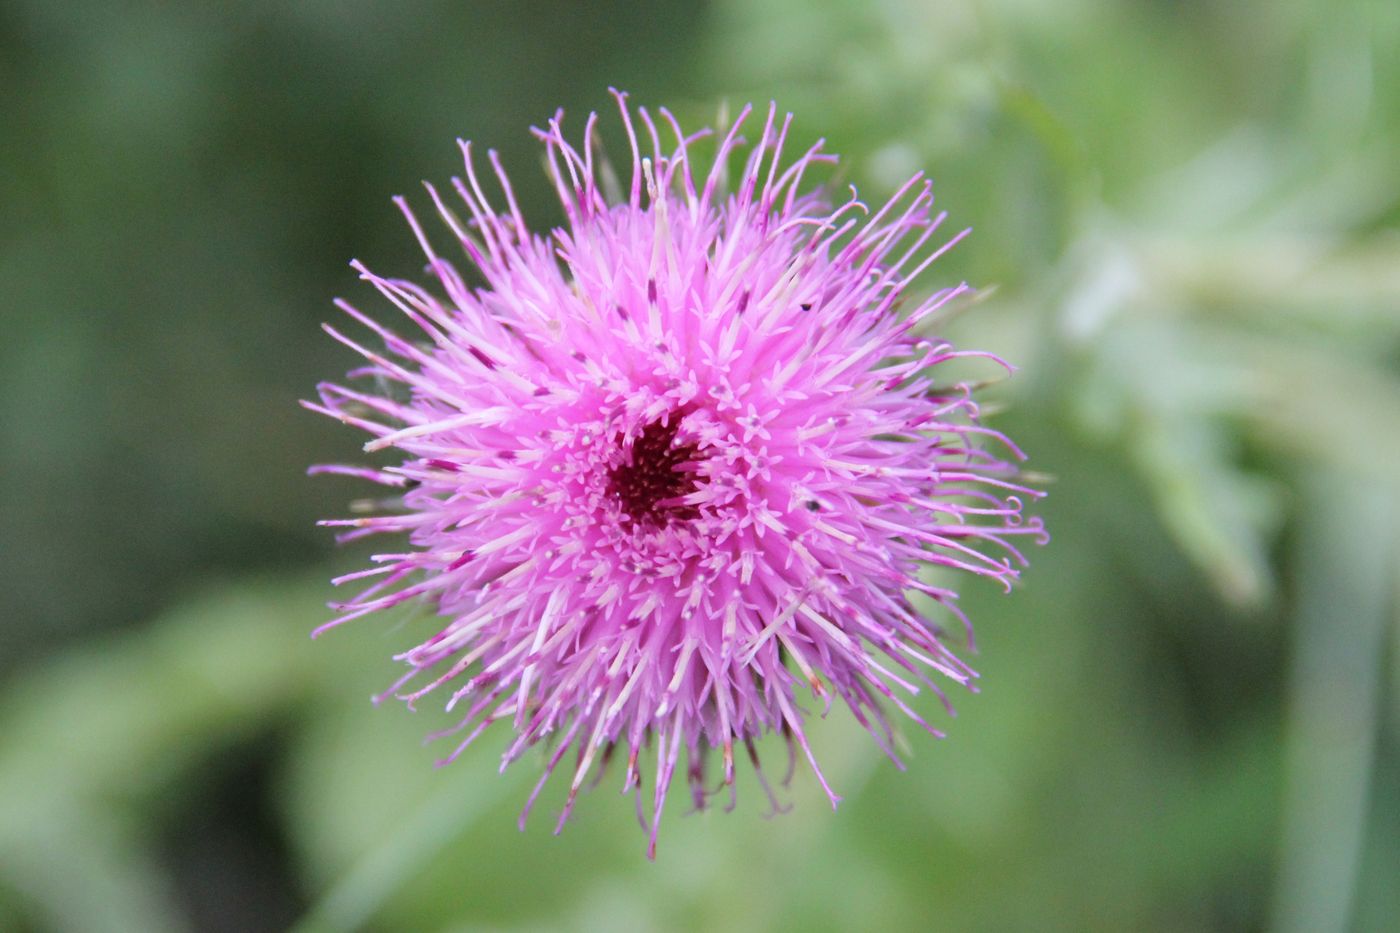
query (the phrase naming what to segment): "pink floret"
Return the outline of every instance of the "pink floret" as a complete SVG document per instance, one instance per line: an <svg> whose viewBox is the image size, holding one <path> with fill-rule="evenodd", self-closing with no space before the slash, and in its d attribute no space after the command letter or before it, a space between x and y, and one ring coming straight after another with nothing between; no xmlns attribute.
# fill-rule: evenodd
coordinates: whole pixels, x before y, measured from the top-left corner
<svg viewBox="0 0 1400 933"><path fill-rule="evenodd" d="M906 287L967 230L930 249L942 223L927 181L916 175L873 215L854 193L837 207L801 187L807 170L835 159L816 145L784 165L789 123L770 108L752 147L738 135L753 119L747 107L712 147L708 165L692 165L691 152L708 132L686 136L663 108L666 132L616 94L632 152L632 173L616 203L601 190L595 115L587 120L581 152L564 139L557 115L539 135L568 224L543 236L530 232L494 152L488 157L505 210L491 205L465 142L466 180L454 179L455 205L430 185L427 191L479 285L438 254L405 201L396 199L428 258L433 288L357 270L414 325L411 340L338 301L380 349L326 329L369 361L347 387L324 383L312 408L370 433L366 450L397 449L403 462L390 467L323 467L403 490L374 516L335 521L345 539L386 532L408 537L407 552L375 556L377 567L338 580L372 580L325 628L417 598L447 620L433 637L397 657L410 670L389 692L412 704L432 692L463 713L449 762L497 721L513 733L501 767L539 743L552 749L521 819L570 749L575 755L561 827L590 774L624 752L623 788L634 791L654 850L663 804L681 754L696 806L707 803L706 753L720 749L720 779L733 793L735 744L758 766L755 739L775 731L805 757L835 805L806 737L798 693L843 702L894 759L893 708L937 735L907 702L923 686L943 696L935 678L970 686L977 674L950 651L941 627L918 607L937 607L966 627L953 590L927 584L919 569L936 564L1011 583L1025 562L1013 539L1045 540L1040 521L1022 516L1023 502L1042 495L1018 479L1019 449L980 422L970 386L939 382L948 361L971 354L925 334L932 315L969 289L964 283L913 300ZM736 182L725 177L742 155Z"/></svg>

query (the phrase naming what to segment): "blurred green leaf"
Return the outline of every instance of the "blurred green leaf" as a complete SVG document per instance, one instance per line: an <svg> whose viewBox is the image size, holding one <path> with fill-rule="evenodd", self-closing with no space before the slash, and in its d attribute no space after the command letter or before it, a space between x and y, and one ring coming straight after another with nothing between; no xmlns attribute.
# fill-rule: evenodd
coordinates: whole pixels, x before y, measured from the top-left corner
<svg viewBox="0 0 1400 933"><path fill-rule="evenodd" d="M187 603L146 628L96 641L27 672L0 695L0 864L18 892L56 929L178 929L178 915L148 850L161 807L211 751L265 729L288 712L314 682L307 672L310 627L323 615L324 586L270 581L221 592Z"/></svg>

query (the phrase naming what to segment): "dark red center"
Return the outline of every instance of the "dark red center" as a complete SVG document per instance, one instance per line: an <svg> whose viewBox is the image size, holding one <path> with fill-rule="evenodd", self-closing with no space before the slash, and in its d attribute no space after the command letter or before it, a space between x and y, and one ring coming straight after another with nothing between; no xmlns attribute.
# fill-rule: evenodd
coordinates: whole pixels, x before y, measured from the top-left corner
<svg viewBox="0 0 1400 933"><path fill-rule="evenodd" d="M673 501L692 492L698 486L696 473L680 470L682 466L695 461L698 450L694 444L675 444L679 418L673 415L669 424L655 422L647 426L635 439L629 451L625 451L623 461L608 472L608 491L618 499L625 517L630 524L663 527L672 521L694 518L698 513L694 506Z"/></svg>

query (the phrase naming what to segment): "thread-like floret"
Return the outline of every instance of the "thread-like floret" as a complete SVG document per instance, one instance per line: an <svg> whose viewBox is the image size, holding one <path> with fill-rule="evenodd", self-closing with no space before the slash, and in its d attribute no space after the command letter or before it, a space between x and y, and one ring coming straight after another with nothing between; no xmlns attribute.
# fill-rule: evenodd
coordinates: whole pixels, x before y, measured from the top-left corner
<svg viewBox="0 0 1400 933"><path fill-rule="evenodd" d="M343 301L338 306L378 339L378 350L326 328L368 361L344 385L324 384L308 407L370 433L369 451L396 447L403 459L396 467L324 466L399 490L376 515L324 523L344 527L343 539L385 532L407 536L408 547L336 582L377 578L323 628L419 598L447 620L433 636L399 656L408 673L388 691L411 704L436 691L462 713L450 762L495 722L513 731L502 767L536 744L551 749L522 821L551 774L575 751L561 827L590 773L623 752L623 787L635 792L654 850L663 804L681 755L697 807L707 803L707 751L718 750L721 782L733 791L736 744L759 766L754 740L773 731L804 756L834 802L807 740L797 692L809 690L827 707L838 698L896 762L892 708L938 735L906 701L923 686L943 696L934 675L970 688L975 677L925 611L943 612L967 626L953 590L925 582L923 566L952 568L1010 583L1025 562L1014 538L1045 539L1039 520L1022 516L1022 502L1041 495L1017 478L1018 448L980 422L970 386L940 381L951 360L974 355L922 334L937 312L968 289L959 284L913 302L906 286L967 231L929 249L945 215L932 215L930 184L916 175L873 215L854 193L835 208L801 186L808 169L833 160L819 143L784 165L790 120L770 108L752 147L738 135L753 117L746 106L697 172L691 157L709 131L687 136L664 108L669 143L645 108L639 135L624 94L616 94L632 155L630 180L615 200L604 195L594 114L576 150L554 119L538 131L568 223L545 236L530 232L495 153L487 154L505 209L491 205L465 142L465 179L453 179L456 207L429 184L426 191L481 285L473 287L436 249L403 199L396 199L426 255L434 289L354 268L418 329L409 341ZM732 188L724 179L743 156Z"/></svg>

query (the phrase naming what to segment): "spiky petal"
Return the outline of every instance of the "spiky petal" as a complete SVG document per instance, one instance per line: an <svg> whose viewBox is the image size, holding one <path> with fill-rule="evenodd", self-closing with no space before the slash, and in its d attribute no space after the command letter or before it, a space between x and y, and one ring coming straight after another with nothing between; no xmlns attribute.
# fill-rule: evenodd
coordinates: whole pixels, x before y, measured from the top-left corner
<svg viewBox="0 0 1400 933"><path fill-rule="evenodd" d="M530 232L494 152L487 155L505 208L492 204L465 142L466 179L452 179L456 206L429 184L428 194L481 284L474 286L438 253L403 199L396 199L428 258L434 289L355 268L419 330L410 342L343 301L340 307L377 338L381 351L326 328L368 361L350 376L362 390L324 383L312 408L370 433L366 450L397 448L404 461L389 468L332 467L402 491L381 514L339 521L345 539L378 533L405 534L412 546L342 580L378 577L323 629L416 598L447 619L438 633L398 657L409 671L389 692L412 704L432 692L463 712L450 762L495 722L513 732L502 768L539 743L552 748L524 814L571 749L575 753L561 828L590 772L621 756L654 850L664 800L682 755L696 805L706 803L706 752L719 749L722 781L732 789L736 744L759 766L754 740L775 731L803 754L835 805L807 739L798 695L809 690L827 707L839 698L893 758L892 707L937 734L905 701L923 685L943 695L932 675L969 687L976 676L917 607L922 597L963 622L954 591L924 582L919 569L930 564L1010 582L1024 563L1014 537L1045 538L1039 520L1022 518L1022 501L1041 494L1017 481L1018 448L980 423L970 387L938 383L950 360L970 354L922 334L933 316L968 287L941 288L901 312L909 283L967 231L931 249L945 215L932 215L930 183L916 175L873 215L854 193L837 207L802 186L807 170L834 159L816 145L784 164L790 122L771 106L751 147L738 134L755 119L746 106L697 167L690 155L707 131L687 137L664 108L666 132L615 92L632 154L630 176L614 201L600 183L595 115L588 118L580 151L562 135L559 114L538 134L568 223L544 237ZM725 176L742 155L742 168L731 187Z"/></svg>

